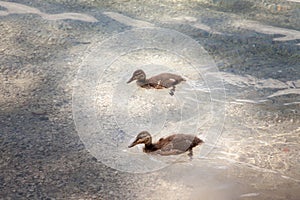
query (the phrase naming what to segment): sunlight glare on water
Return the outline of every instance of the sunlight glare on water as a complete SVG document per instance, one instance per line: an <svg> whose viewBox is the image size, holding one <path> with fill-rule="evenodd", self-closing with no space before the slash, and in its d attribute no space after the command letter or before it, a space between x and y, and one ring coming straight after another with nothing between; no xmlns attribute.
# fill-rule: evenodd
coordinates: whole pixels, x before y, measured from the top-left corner
<svg viewBox="0 0 300 200"><path fill-rule="evenodd" d="M170 160L177 160L178 156L169 157L151 156L146 156L139 147L127 149L128 144L139 132L146 130L153 134L154 140L176 133L199 135L206 140L198 156L205 156L210 152L216 142L222 128L224 117L224 101L225 95L222 81L218 76L218 71L214 63L205 50L192 39L179 33L165 29L137 29L117 35L103 43L91 48L92 53L87 57L78 75L78 86L74 94L75 113L79 134L87 147L95 157L109 166L122 171L137 172L145 172L159 169L170 164ZM152 89L148 90L138 87L134 82L126 84L133 72L138 69L143 69L148 77L166 72L180 75L187 80L177 85L174 97L169 95L169 89L156 90ZM89 113L93 114L87 121L82 119L80 113ZM81 101L88 101L87 107L81 105ZM156 41L148 39L156 36ZM180 44L181 49L176 48Z"/></svg>

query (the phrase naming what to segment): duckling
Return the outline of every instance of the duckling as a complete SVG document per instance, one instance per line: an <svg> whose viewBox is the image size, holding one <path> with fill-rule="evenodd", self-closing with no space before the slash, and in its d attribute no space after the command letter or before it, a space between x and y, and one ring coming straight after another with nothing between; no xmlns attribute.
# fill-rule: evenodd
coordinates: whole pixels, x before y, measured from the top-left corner
<svg viewBox="0 0 300 200"><path fill-rule="evenodd" d="M172 88L169 93L172 97L174 95L175 89L175 85L176 85L183 81L187 81L185 79L178 75L169 73L162 73L158 75L152 77L148 79L146 79L146 75L144 71L140 69L139 69L135 71L132 76L127 83L129 83L135 80L136 80L137 85L143 88L149 89L151 88L160 89L164 88L168 88L172 87Z"/></svg>
<svg viewBox="0 0 300 200"><path fill-rule="evenodd" d="M172 155L176 155L189 151L188 155L191 159L193 154L193 153L192 149L196 146L201 144L204 143L202 140L197 137L193 135L185 134L174 134L169 136L165 138L160 138L158 142L156 143L152 143L152 138L149 132L145 131L141 131L136 137L132 144L131 144L127 147L130 148L138 144L145 144L145 146L142 150L146 153L153 153L158 154L163 156Z"/></svg>

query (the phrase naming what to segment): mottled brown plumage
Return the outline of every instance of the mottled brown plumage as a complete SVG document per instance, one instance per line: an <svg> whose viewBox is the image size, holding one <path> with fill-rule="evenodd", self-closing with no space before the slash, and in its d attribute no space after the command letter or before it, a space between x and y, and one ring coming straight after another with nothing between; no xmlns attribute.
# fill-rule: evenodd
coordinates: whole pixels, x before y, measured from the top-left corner
<svg viewBox="0 0 300 200"><path fill-rule="evenodd" d="M146 79L146 75L144 71L139 69L135 71L130 79L127 83L129 83L135 80L136 80L137 85L143 88L149 89L151 88L160 89L173 87L172 88L170 91L170 96L174 95L175 89L175 85L179 84L180 82L185 81L185 79L178 75L169 73L162 73L158 75L152 77L148 79Z"/></svg>
<svg viewBox="0 0 300 200"><path fill-rule="evenodd" d="M142 131L144 132L139 133L133 143L128 146L130 148L138 144L145 144L144 151L144 152L149 153L153 153L161 155L175 155L183 153L189 151L189 155L191 158L193 154L192 150L195 146L199 145L204 142L203 141L197 137L193 135L183 134L174 134L169 136L165 138L161 138L157 143L152 143L152 138L150 134L146 131Z"/></svg>

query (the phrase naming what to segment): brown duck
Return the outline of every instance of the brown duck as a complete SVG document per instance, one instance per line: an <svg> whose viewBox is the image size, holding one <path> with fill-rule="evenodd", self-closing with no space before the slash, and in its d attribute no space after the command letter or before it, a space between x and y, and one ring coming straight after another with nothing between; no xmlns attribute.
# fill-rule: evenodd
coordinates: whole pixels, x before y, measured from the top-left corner
<svg viewBox="0 0 300 200"><path fill-rule="evenodd" d="M193 135L183 134L174 134L169 136L165 138L161 138L157 143L152 143L152 138L149 132L145 131L139 133L133 143L128 146L128 148L130 148L138 144L145 144L145 146L143 150L145 153L153 153L165 156L170 155L175 155L183 153L189 151L188 155L191 158L193 154L192 150L194 147L203 143L203 141L197 137Z"/></svg>
<svg viewBox="0 0 300 200"><path fill-rule="evenodd" d="M148 79L146 79L146 75L144 71L140 69L135 71L130 79L127 83L129 83L135 80L136 80L137 85L143 88L149 89L151 88L160 89L164 88L168 88L172 87L172 88L169 93L172 97L174 95L175 89L175 85L179 84L180 82L185 81L185 79L178 75L169 73L162 73L158 75L152 77Z"/></svg>

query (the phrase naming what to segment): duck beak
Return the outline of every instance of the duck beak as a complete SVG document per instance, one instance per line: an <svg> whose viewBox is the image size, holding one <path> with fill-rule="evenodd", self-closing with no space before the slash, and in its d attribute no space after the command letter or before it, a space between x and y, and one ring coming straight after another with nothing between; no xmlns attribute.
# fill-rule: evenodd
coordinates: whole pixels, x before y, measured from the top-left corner
<svg viewBox="0 0 300 200"><path fill-rule="evenodd" d="M127 81L127 84L133 81L134 79L135 81L134 77L131 77L130 80Z"/></svg>
<svg viewBox="0 0 300 200"><path fill-rule="evenodd" d="M128 146L128 148L130 148L138 144L138 140L136 139L133 143Z"/></svg>

